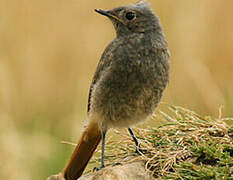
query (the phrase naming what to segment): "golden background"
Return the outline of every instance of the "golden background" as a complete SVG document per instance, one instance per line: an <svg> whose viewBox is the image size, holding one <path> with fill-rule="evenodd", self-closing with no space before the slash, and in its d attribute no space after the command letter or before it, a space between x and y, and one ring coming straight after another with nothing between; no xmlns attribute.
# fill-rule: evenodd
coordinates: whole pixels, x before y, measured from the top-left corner
<svg viewBox="0 0 233 180"><path fill-rule="evenodd" d="M99 59L105 47L115 36L114 30L110 21L94 12L94 8L110 9L117 6L135 2L136 1L117 0L113 1L105 0L88 1L74 0L9 0L0 0L0 179L35 180L40 180L61 170L70 157L73 147L68 145L61 144L60 141L64 140L76 142L80 135L86 115L87 98L90 83ZM170 82L162 101L168 103L189 108L203 115L218 116L218 109L222 104L224 116L233 116L233 110L233 1L209 0L175 0L149 0L153 8L160 17L170 47L172 68Z"/></svg>

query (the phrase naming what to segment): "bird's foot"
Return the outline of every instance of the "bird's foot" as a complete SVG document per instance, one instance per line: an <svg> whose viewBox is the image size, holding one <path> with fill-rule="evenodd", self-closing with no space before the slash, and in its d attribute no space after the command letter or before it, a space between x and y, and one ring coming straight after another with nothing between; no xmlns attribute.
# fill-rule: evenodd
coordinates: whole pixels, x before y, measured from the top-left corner
<svg viewBox="0 0 233 180"><path fill-rule="evenodd" d="M100 166L102 167L95 167L93 168L93 172L99 171L100 170L106 167L104 166Z"/></svg>
<svg viewBox="0 0 233 180"><path fill-rule="evenodd" d="M115 167L114 166L122 165L122 163L118 162L115 163L111 166Z"/></svg>
<svg viewBox="0 0 233 180"><path fill-rule="evenodd" d="M142 149L139 145L139 147L136 147L135 153L139 155L141 155L147 153L147 150L146 149Z"/></svg>

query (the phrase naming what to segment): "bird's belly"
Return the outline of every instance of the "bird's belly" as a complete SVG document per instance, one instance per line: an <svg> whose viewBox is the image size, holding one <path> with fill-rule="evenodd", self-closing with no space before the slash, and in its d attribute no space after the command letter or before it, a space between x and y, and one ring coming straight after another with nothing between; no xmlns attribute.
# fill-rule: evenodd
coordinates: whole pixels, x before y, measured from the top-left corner
<svg viewBox="0 0 233 180"><path fill-rule="evenodd" d="M149 87L145 87L142 83L138 86L133 85L125 87L123 86L102 87L104 86L97 87L94 93L95 100L94 98L92 104L96 107L92 108L102 117L105 126L112 127L128 127L135 124L139 123L141 121L145 121L153 112L159 101L161 97L161 93L160 93L153 88L153 86Z"/></svg>
<svg viewBox="0 0 233 180"><path fill-rule="evenodd" d="M123 127L127 127L145 120L151 115L161 99L162 93L167 83L167 79L164 80L164 74L160 74L156 67L155 62L151 61L145 61L138 63L134 61L128 66L119 63L114 66L112 65L110 69L106 71L95 85L93 89L92 97L91 102L91 110L99 114L102 118L103 123L106 126Z"/></svg>

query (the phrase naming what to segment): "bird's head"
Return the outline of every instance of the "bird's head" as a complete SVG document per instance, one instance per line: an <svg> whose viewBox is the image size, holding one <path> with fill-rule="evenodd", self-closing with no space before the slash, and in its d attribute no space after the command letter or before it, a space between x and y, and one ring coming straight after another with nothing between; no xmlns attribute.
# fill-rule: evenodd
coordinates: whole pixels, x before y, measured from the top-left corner
<svg viewBox="0 0 233 180"><path fill-rule="evenodd" d="M126 6L122 6L115 8L111 10L107 10L95 9L95 11L102 15L107 16L112 22L115 28L118 37L119 36L126 36L133 33L145 33L150 32L161 31L161 26L158 18L154 13L148 3L144 1L141 1L135 4L131 4Z"/></svg>

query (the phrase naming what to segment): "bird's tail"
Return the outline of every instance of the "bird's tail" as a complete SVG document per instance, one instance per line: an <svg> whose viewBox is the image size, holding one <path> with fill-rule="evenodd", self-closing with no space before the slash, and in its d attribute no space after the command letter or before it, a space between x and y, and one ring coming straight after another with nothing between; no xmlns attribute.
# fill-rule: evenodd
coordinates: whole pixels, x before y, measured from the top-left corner
<svg viewBox="0 0 233 180"><path fill-rule="evenodd" d="M97 123L93 122L88 125L83 133L81 138L73 153L69 162L65 168L63 172L63 175L66 180L77 180L82 174L89 161L98 145L101 140L101 132Z"/></svg>

